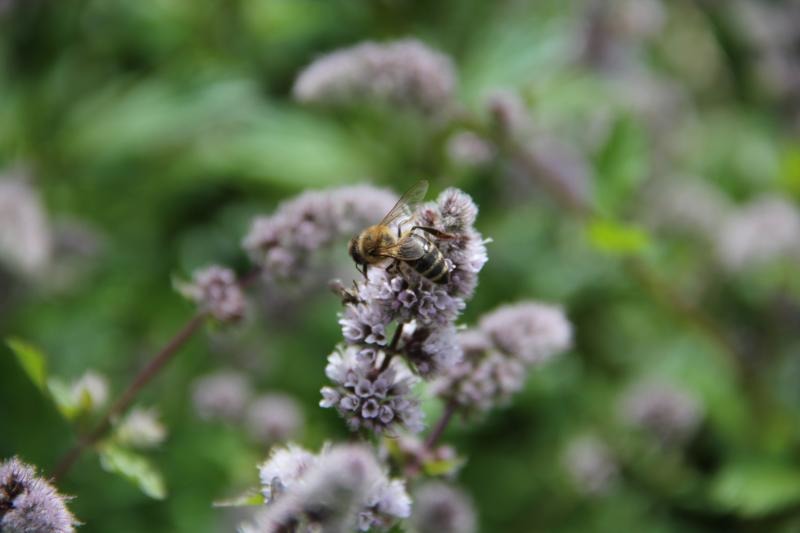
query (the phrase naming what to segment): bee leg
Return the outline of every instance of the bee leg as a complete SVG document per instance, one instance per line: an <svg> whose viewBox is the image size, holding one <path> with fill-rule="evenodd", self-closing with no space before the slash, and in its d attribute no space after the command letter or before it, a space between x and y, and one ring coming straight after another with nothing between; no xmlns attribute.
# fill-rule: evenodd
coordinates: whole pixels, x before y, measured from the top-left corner
<svg viewBox="0 0 800 533"><path fill-rule="evenodd" d="M438 238L446 240L455 238L455 236L439 230L435 228L422 226L413 226L412 230L418 229L426 232L433 235Z"/></svg>
<svg viewBox="0 0 800 533"><path fill-rule="evenodd" d="M367 273L368 265L366 264L364 264L362 268L362 273L366 281L367 278L368 280Z"/></svg>

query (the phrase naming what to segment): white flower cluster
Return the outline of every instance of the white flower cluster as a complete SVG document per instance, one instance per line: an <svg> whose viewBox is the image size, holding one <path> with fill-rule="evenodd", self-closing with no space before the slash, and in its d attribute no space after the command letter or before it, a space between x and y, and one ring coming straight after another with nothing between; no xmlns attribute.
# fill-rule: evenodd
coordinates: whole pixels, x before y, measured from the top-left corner
<svg viewBox="0 0 800 533"><path fill-rule="evenodd" d="M401 519L409 517L411 513L411 503L403 481L389 478L380 466L371 450L362 445L348 445L326 446L316 455L294 444L274 449L269 459L259 467L262 490L266 503L266 509L258 515L254 523L242 527L242 533L289 532L315 530L332 532L365 531L372 529L388 530Z"/></svg>

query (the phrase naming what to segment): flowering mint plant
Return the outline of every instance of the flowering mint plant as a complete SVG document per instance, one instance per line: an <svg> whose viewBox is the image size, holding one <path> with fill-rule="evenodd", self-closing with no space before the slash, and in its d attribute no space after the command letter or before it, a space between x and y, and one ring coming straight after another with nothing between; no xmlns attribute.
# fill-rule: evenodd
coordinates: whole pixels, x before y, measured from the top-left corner
<svg viewBox="0 0 800 533"><path fill-rule="evenodd" d="M336 409L352 431L361 429L395 435L400 428L419 433L424 427L419 402L412 394L412 387L421 377L427 379L446 371L461 361L463 353L456 334L455 323L477 284L477 276L487 260L485 241L474 227L478 209L469 196L456 189L447 189L433 202L421 206L413 215L412 223L438 230L445 237L431 236L431 243L440 249L451 273L445 284L434 283L403 262L397 261L392 268L372 268L365 279L355 283L353 290L346 293L345 307L340 316L344 343L329 356L326 374L335 385L322 388L321 407ZM393 331L390 341L388 331Z"/></svg>
<svg viewBox="0 0 800 533"><path fill-rule="evenodd" d="M331 284L344 303L339 318L343 339L330 355L324 372L331 383L322 387L320 407L334 409L364 443L344 445L326 444L318 455L295 444L273 447L268 459L259 467L263 508L241 528L242 532L387 530L403 519L413 531L473 532L476 520L469 498L455 488L436 483L419 485L416 491L424 500L415 511L407 490L435 463L452 475L459 462L453 450L437 443L453 414L485 411L506 400L523 385L526 372L570 347L573 330L560 307L532 302L504 306L484 316L474 328L466 328L457 322L478 284L478 276L487 261L486 240L475 227L478 208L465 192L450 187L434 201L418 205L404 224L432 229L424 236L440 253L449 273L444 284L431 281L401 259L368 268L366 275L349 286L337 280ZM308 193L281 206L275 216L257 218L244 244L268 281L290 278L299 269L309 269L314 251L360 228L353 223L374 224L386 211L336 210L334 200L348 199L354 191L384 200L383 192L367 188L345 188L322 193ZM429 391L445 401L446 410L424 441L414 436L425 429L417 384L429 381ZM392 437L376 454L369 443L376 437ZM390 478L385 461L405 478ZM317 235L324 225L325 235Z"/></svg>

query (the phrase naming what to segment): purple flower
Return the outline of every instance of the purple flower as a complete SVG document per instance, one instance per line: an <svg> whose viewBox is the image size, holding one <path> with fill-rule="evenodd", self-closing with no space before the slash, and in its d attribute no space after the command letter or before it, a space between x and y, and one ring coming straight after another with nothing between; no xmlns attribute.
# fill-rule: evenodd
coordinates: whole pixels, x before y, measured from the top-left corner
<svg viewBox="0 0 800 533"><path fill-rule="evenodd" d="M575 438L569 443L564 453L563 460L564 465L576 489L587 496L593 496L606 494L610 491L617 480L619 473L617 464L605 443L596 437L588 435Z"/></svg>
<svg viewBox="0 0 800 533"><path fill-rule="evenodd" d="M211 266L194 272L190 283L180 284L178 289L186 296L195 302L203 312L210 313L213 317L222 322L233 322L239 320L244 316L246 308L246 300L237 280L235 273L230 269L218 266Z"/></svg>
<svg viewBox="0 0 800 533"><path fill-rule="evenodd" d="M430 377L445 370L453 367L461 361L463 355L463 351L458 341L456 331L452 325L435 329L417 327L405 336L404 349L406 358L423 377Z"/></svg>
<svg viewBox="0 0 800 533"><path fill-rule="evenodd" d="M432 389L437 395L467 411L485 411L507 402L510 396L521 389L525 381L528 369L549 359L566 349L571 342L571 326L561 310L556 307L534 302L524 302L514 305L503 306L485 315L480 319L478 328L459 332L457 339L463 353L463 359L458 363L447 367L434 382Z"/></svg>
<svg viewBox="0 0 800 533"><path fill-rule="evenodd" d="M391 192L370 186L362 185L307 192L281 204L273 215L259 217L254 220L248 234L243 240L243 246L253 261L262 268L264 277L269 280L302 279L309 267L309 260L314 252L377 221L391 209L398 198Z"/></svg>
<svg viewBox="0 0 800 533"><path fill-rule="evenodd" d="M303 414L301 408L293 398L285 394L273 393L262 395L252 401L247 410L245 417L245 425L250 435L255 439L265 444L285 441L297 437L303 426Z"/></svg>
<svg viewBox="0 0 800 533"><path fill-rule="evenodd" d="M200 418L206 420L222 420L229 421L238 420L242 415L251 393L249 384L243 375L233 371L221 371L195 379L192 397L195 410Z"/></svg>
<svg viewBox="0 0 800 533"><path fill-rule="evenodd" d="M508 355L519 358L526 363L540 363L565 350L570 346L572 337L571 325L559 307L535 302L525 302L517 304L502 306L482 317L479 323L479 327L499 350Z"/></svg>
<svg viewBox="0 0 800 533"><path fill-rule="evenodd" d="M293 527L302 530L340 531L367 530L371 528L390 529L397 521L410 515L410 501L402 481L389 479L378 463L372 451L362 445L347 445L327 446L317 455L291 444L286 448L277 448L260 468L262 486L267 502L266 510L256 519L256 523L242 528L246 532L280 531L282 527Z"/></svg>
<svg viewBox="0 0 800 533"><path fill-rule="evenodd" d="M471 501L461 490L439 481L429 481L418 487L414 492L415 505L410 521L413 533L472 533L476 531L476 519L474 507Z"/></svg>
<svg viewBox="0 0 800 533"><path fill-rule="evenodd" d="M15 458L0 463L0 531L27 533L72 533L77 522L66 506L64 497L49 483L36 475L35 468Z"/></svg>
<svg viewBox="0 0 800 533"><path fill-rule="evenodd" d="M703 418L702 405L690 394L669 384L655 381L640 382L623 395L620 405L620 416L624 422L649 434L665 447L672 447L684 444L697 430Z"/></svg>
<svg viewBox="0 0 800 533"><path fill-rule="evenodd" d="M360 362L357 348L351 347L335 351L329 356L326 374L336 386L323 388L320 406L324 408L335 408L346 421L349 428L354 431L364 428L380 433L395 434L398 427L403 427L409 431L418 432L423 428L421 411L417 400L412 395L411 388L416 380L399 361L394 361L385 371L379 371Z"/></svg>
<svg viewBox="0 0 800 533"><path fill-rule="evenodd" d="M427 113L440 113L451 105L456 83L454 67L448 57L417 40L407 39L382 44L369 42L338 50L316 60L298 76L293 89L294 97L300 102L334 105L362 104L366 101L397 105Z"/></svg>

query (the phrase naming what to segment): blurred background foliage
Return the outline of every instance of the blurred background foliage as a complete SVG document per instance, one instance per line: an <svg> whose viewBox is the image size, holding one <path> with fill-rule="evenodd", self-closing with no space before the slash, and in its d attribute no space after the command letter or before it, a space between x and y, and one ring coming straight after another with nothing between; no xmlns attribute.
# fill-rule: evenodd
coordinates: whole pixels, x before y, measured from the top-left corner
<svg viewBox="0 0 800 533"><path fill-rule="evenodd" d="M1 0L0 9L0 162L6 180L22 180L42 207L44 219L16 228L0 213L3 265L0 271L0 336L24 339L45 353L50 374L72 381L89 367L110 377L112 392L121 390L136 370L177 330L193 310L172 289L172 281L211 261L249 270L240 243L250 219L305 189L369 181L401 192L421 177L431 180L433 193L453 184L472 194L482 209L477 227L493 241L476 296L465 312L467 323L499 304L529 298L562 303L575 326L574 350L537 372L511 404L469 424L455 423L445 436L469 460L458 478L475 500L483 531L628 531L795 530L800 527L800 276L800 144L800 11L792 1L639 0L561 1L259 0ZM191 405L191 382L218 368L245 371L257 390L289 393L300 402L307 422L301 441L311 448L348 437L338 417L317 407L326 356L340 337L337 299L324 288L328 278L356 275L343 244L320 259L319 273L302 285L252 293L256 316L234 329L206 328L139 397L139 405L157 406L169 434L165 445L147 455L163 474L168 496L160 501L102 470L95 457L84 456L61 485L86 532L231 531L238 517L210 504L256 483L255 464L267 453L238 428L199 420ZM342 45L414 37L454 58L462 118L446 124L395 107L328 110L299 105L290 98L295 76L313 59ZM3 345L0 360L0 458L16 454L49 472L77 436ZM620 422L619 399L632 383L660 379L689 392L702 406L703 422L685 447L661 448ZM497 89L516 92L535 137L551 143L537 172L501 151L479 162L453 144L459 130L489 136L487 98ZM584 490L561 459L570 440L588 433L606 441L619 474L603 494ZM553 193L552 182L579 191L586 202L581 210Z"/></svg>

